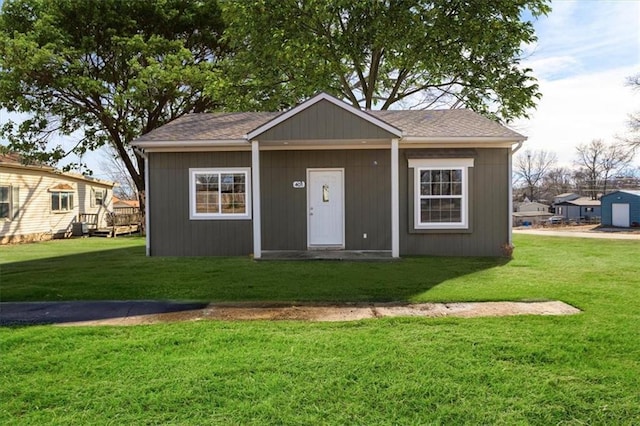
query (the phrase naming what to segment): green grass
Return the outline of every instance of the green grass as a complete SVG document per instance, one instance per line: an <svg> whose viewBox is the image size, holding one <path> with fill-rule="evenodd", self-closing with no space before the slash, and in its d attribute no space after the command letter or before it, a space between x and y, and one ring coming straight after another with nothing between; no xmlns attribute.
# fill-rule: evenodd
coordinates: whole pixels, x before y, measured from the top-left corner
<svg viewBox="0 0 640 426"><path fill-rule="evenodd" d="M370 301L387 300L436 301L560 299L584 309L581 315L562 317L520 317L457 319L387 319L340 323L257 322L223 322L209 321L130 327L63 328L44 326L0 329L0 423L5 424L570 424L640 424L640 244L636 241L597 240L516 236L515 258L509 262L491 259L410 258L397 263L299 262L253 262L244 258L212 259L144 258L143 241L136 239L57 241L44 244L0 247L1 300L142 299Z"/></svg>

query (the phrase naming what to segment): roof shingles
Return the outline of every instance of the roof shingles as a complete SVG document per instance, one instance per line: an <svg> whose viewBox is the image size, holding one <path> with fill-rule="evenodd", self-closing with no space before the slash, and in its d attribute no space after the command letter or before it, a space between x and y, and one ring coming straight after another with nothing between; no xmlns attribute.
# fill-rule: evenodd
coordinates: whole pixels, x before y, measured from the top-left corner
<svg viewBox="0 0 640 426"><path fill-rule="evenodd" d="M524 139L522 135L470 110L462 109L447 110L394 111L366 111L371 115L403 131L403 137L440 138L506 138L520 140ZM239 113L197 113L185 115L138 138L135 142L158 142L243 140L246 134L278 116L281 112L243 112Z"/></svg>

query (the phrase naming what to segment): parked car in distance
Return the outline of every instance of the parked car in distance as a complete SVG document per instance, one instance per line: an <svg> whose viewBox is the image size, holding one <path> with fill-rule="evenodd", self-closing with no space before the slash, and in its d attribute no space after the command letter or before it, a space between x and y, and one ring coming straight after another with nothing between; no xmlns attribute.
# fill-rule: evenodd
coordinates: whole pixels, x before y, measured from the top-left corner
<svg viewBox="0 0 640 426"><path fill-rule="evenodd" d="M564 219L564 217L562 216L552 216L547 219L547 223L550 224L559 224L563 223Z"/></svg>

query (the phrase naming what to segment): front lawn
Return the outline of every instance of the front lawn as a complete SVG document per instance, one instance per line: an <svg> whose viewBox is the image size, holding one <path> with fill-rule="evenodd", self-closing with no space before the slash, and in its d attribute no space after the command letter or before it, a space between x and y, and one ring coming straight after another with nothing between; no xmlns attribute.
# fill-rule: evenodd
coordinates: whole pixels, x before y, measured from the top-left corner
<svg viewBox="0 0 640 426"><path fill-rule="evenodd" d="M584 309L582 314L565 317L516 317L461 319L381 319L344 323L254 322L223 322L209 321L130 327L63 328L44 326L0 329L0 424L289 424L638 424L640 420L640 309L640 244L636 241L593 240L516 235L515 259L507 263L493 259L411 258L395 263L299 262L254 262L246 258L212 259L144 258L143 240L131 238L108 240L87 239L0 248L0 300L145 299L362 301L398 300L437 301L559 299Z"/></svg>

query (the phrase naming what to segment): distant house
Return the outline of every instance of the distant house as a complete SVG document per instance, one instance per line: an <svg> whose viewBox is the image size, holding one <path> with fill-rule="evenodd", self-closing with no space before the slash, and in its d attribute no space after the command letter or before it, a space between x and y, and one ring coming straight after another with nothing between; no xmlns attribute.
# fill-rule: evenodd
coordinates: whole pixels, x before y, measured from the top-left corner
<svg viewBox="0 0 640 426"><path fill-rule="evenodd" d="M135 210L139 209L139 200L127 200L123 199L113 196L112 201L113 199L112 206L113 209L116 213L120 210Z"/></svg>
<svg viewBox="0 0 640 426"><path fill-rule="evenodd" d="M601 202L587 197L580 197L560 202L554 204L555 212L555 216L561 216L568 221L597 221L601 216Z"/></svg>
<svg viewBox="0 0 640 426"><path fill-rule="evenodd" d="M538 224L542 222L553 215L553 214L549 212L549 206L538 202L526 201L517 205L516 210L513 214L513 224L516 226L531 224Z"/></svg>
<svg viewBox="0 0 640 426"><path fill-rule="evenodd" d="M563 193L558 195L553 198L553 204L563 203L562 202L574 200L579 198L581 197L577 194L573 193Z"/></svg>
<svg viewBox="0 0 640 426"><path fill-rule="evenodd" d="M35 241L70 236L73 229L73 224L79 222L82 214L95 214L96 226L106 226L105 216L111 205L113 183L95 179L72 173L63 173L51 167L38 165L22 165L18 154L0 154L0 244L28 241Z"/></svg>
<svg viewBox="0 0 640 426"><path fill-rule="evenodd" d="M538 202L522 202L517 207L517 212L542 212L549 213L549 206Z"/></svg>
<svg viewBox="0 0 640 426"><path fill-rule="evenodd" d="M609 226L623 227L640 226L640 190L619 190L605 195L601 198L602 208L602 225Z"/></svg>

